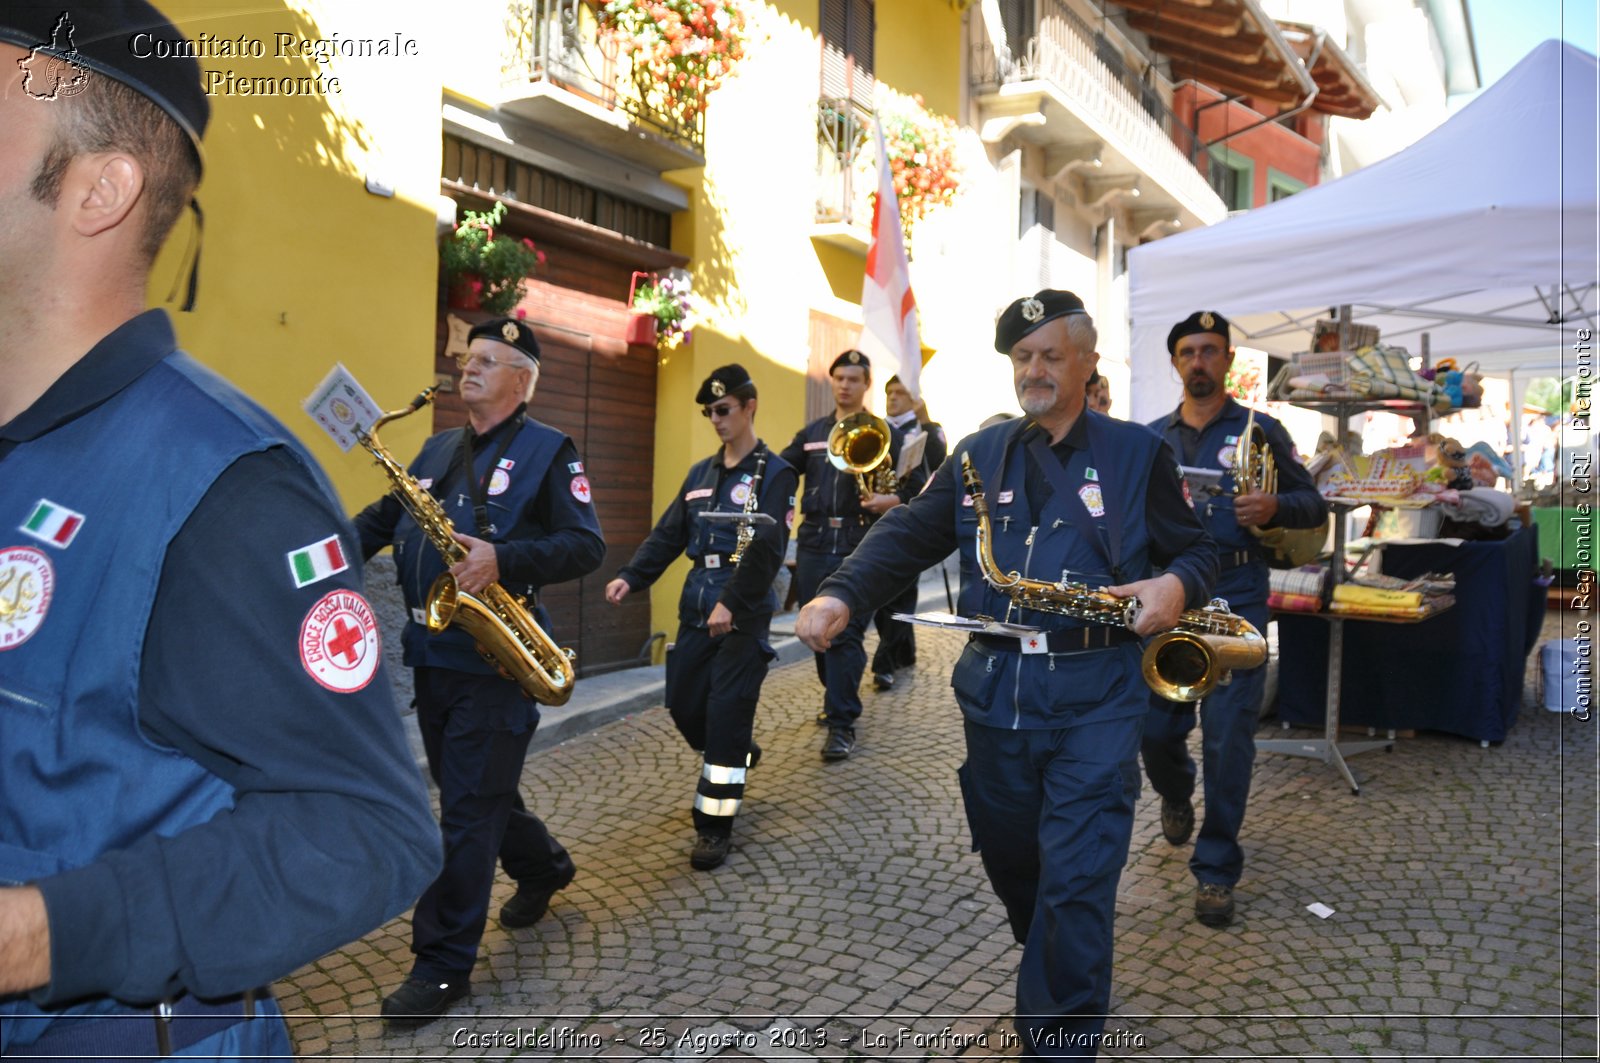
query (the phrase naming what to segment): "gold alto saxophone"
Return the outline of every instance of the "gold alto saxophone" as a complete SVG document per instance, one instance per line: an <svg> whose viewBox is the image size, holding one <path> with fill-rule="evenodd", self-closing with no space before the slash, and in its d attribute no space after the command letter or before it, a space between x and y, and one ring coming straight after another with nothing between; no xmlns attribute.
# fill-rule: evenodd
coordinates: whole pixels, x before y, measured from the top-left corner
<svg viewBox="0 0 1600 1063"><path fill-rule="evenodd" d="M1155 636L1144 650L1140 667L1145 681L1155 693L1168 700L1188 702L1204 698L1216 685L1229 681L1233 669L1250 669L1265 663L1267 653L1266 639L1247 620L1228 611L1226 601L1214 598L1206 607L1183 612L1176 627ZM1095 623L1132 628L1142 603L1135 597L1121 597L1071 581L1053 582L1023 578L1018 572L1000 573L992 551L990 518L981 477L965 451L961 456L963 482L972 496L977 523L975 554L985 581L1020 608L1060 614Z"/></svg>
<svg viewBox="0 0 1600 1063"><path fill-rule="evenodd" d="M437 634L453 622L473 637L484 655L511 677L528 696L545 705L560 706L570 699L575 680L573 651L558 646L535 620L525 602L495 581L473 595L460 591L454 576L447 570L436 577L427 594L424 609L428 631ZM454 525L437 500L395 460L378 439L377 430L388 422L407 416L430 402L438 387L428 386L406 407L384 413L369 429L358 430L357 438L391 480L393 494L450 566L464 559L468 550L453 538Z"/></svg>

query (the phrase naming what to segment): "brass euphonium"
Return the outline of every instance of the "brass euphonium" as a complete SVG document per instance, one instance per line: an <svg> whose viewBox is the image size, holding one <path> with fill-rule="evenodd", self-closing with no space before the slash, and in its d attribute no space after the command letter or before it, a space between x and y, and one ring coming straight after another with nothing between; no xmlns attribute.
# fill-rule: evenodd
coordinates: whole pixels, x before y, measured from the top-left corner
<svg viewBox="0 0 1600 1063"><path fill-rule="evenodd" d="M1145 648L1140 666L1144 679L1156 694L1169 700L1187 702L1203 699L1217 684L1229 681L1232 670L1254 668L1266 662L1266 640L1247 620L1228 611L1226 601L1214 598L1206 607L1182 613L1177 626L1154 637ZM961 455L963 481L972 496L977 522L975 554L985 581L1020 608L1060 614L1095 623L1132 628L1142 603L1135 597L1122 597L1089 588L1087 584L1067 581L1053 582L1029 579L1016 572L1001 574L993 555L989 512L980 475L966 452Z"/></svg>
<svg viewBox="0 0 1600 1063"><path fill-rule="evenodd" d="M865 499L874 494L891 494L898 491L898 483L890 459L892 435L888 423L867 410L862 410L837 422L828 436L828 460L837 469L855 474L861 496Z"/></svg>
<svg viewBox="0 0 1600 1063"><path fill-rule="evenodd" d="M523 601L495 581L473 595L460 591L455 577L447 569L433 581L423 607L428 631L437 634L453 622L474 638L483 654L512 678L528 696L545 705L560 706L570 698L575 680L573 651L558 646L539 625ZM409 406L385 413L370 428L358 430L357 440L370 452L392 483L394 495L442 556L447 567L464 559L468 550L453 538L454 526L437 500L393 458L377 437L379 427L413 413L431 401L437 386L424 389Z"/></svg>
<svg viewBox="0 0 1600 1063"><path fill-rule="evenodd" d="M1276 493L1277 481L1276 461L1264 429L1255 422L1255 412L1252 408L1244 432L1239 438L1235 447L1233 472L1236 495L1255 493ZM1247 530L1260 540L1276 564L1291 568L1310 563L1319 557L1327 542L1329 523L1325 521L1316 527L1294 529L1279 527L1264 529L1247 525Z"/></svg>

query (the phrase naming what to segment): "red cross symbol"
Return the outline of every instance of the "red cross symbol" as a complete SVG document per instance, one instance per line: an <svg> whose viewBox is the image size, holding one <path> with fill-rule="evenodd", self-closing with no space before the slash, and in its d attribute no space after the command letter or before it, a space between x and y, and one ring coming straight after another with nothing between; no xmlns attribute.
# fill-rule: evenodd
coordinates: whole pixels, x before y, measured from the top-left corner
<svg viewBox="0 0 1600 1063"><path fill-rule="evenodd" d="M1030 638L1028 644L1030 649L1034 649L1038 648L1039 643L1037 638L1036 637Z"/></svg>
<svg viewBox="0 0 1600 1063"><path fill-rule="evenodd" d="M335 618L333 625L335 636L326 643L330 653L344 657L349 665L353 666L358 659L356 648L364 639L360 627L351 627L346 622L343 616Z"/></svg>

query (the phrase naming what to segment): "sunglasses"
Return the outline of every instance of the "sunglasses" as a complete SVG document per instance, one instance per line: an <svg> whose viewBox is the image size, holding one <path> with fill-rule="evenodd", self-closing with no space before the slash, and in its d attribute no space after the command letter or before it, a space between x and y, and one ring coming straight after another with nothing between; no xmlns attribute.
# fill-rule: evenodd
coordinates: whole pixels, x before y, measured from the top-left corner
<svg viewBox="0 0 1600 1063"><path fill-rule="evenodd" d="M734 410L741 408L738 404L721 404L702 408L702 415L707 418L725 418L731 415Z"/></svg>

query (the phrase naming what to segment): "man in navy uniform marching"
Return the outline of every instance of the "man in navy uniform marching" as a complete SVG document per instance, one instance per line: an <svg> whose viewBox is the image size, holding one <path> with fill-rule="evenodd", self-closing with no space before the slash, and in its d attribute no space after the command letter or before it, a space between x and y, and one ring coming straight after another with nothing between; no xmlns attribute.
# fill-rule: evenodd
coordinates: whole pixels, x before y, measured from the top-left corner
<svg viewBox="0 0 1600 1063"><path fill-rule="evenodd" d="M180 349L166 312L144 309L150 266L199 184L209 107L191 42L148 2L124 0L78 5L11 0L0 9L0 571L0 1055L62 1058L285 1058L293 1049L268 985L404 911L440 865L438 839L382 662L377 621L362 592L355 536L321 470L283 424ZM172 46L139 59L140 37Z"/></svg>
<svg viewBox="0 0 1600 1063"><path fill-rule="evenodd" d="M1080 299L1071 292L1047 290L1014 302L997 319L995 348L1009 357L1024 418L1002 421L961 441L952 453L967 456L980 474L993 521L989 537L998 570L1048 582L1073 580L1141 601L1133 629L1089 624L1062 614L1021 609L982 578L975 550L977 519L956 461L946 461L920 495L879 522L797 618L796 635L817 651L903 586L904 579L959 548L962 568L961 614L986 615L1041 629L1040 639L981 634L971 637L954 670L951 684L964 717L968 759L958 773L975 845L1023 952L1018 978L1016 1022L1026 1058L1094 1058L1109 1004L1116 888L1130 842L1137 785L1136 757L1149 694L1140 674L1139 637L1172 627L1185 607L1204 603L1215 572L1215 548L1187 503L1170 448L1151 430L1085 411L1085 384L1095 365L1096 331Z"/></svg>
<svg viewBox="0 0 1600 1063"><path fill-rule="evenodd" d="M707 871L723 864L730 849L733 823L744 794L746 772L761 755L752 735L755 711L769 663L776 656L768 641L771 616L778 602L771 586L782 563L794 507L795 471L756 436L754 421L758 400L756 385L743 368L735 363L713 371L694 396L722 443L717 453L695 464L648 538L606 588L606 599L617 606L630 594L652 585L681 553L694 563L680 594L679 631L666 665L666 706L689 747L704 754L693 809L697 838L689 860L694 868ZM706 513L760 513L772 518L767 526L750 525L745 546L737 524L699 519Z"/></svg>
<svg viewBox="0 0 1600 1063"><path fill-rule="evenodd" d="M570 857L537 817L527 811L517 790L527 749L539 720L539 706L479 652L472 636L456 625L431 635L422 620L427 591L445 566L439 552L391 494L366 508L355 520L365 557L393 543L397 572L411 618L404 631L405 663L415 670L417 715L431 776L438 785L446 867L417 903L413 920L415 962L409 979L382 1002L383 1015L395 1026L428 1023L470 992L470 977L487 917L496 859L519 887L499 913L503 927L530 927L543 917L553 894L569 885L576 872ZM604 543L582 463L571 439L525 414L540 374L540 348L530 327L517 320L499 317L470 329L460 388L469 423L431 437L407 471L440 500L467 555L450 569L463 593L472 594L495 582L532 603L542 587L583 577L603 561ZM547 632L550 618L540 605L534 616Z"/></svg>
<svg viewBox="0 0 1600 1063"><path fill-rule="evenodd" d="M1255 412L1254 423L1262 428L1277 467L1277 491L1234 494L1233 470L1236 446L1249 421L1250 411L1229 396L1223 385L1235 356L1226 319L1213 311L1197 311L1171 328L1167 342L1172 363L1184 385L1184 396L1175 411L1152 422L1186 466L1223 471L1218 494L1192 501L1220 551L1216 594L1264 634L1268 617L1268 568L1259 536L1261 529L1316 527L1326 520L1327 508L1281 424L1266 413ZM1233 889L1243 869L1243 851L1238 840L1247 804L1255 752L1254 736L1264 690L1265 668L1236 672L1230 682L1216 687L1199 705L1203 761L1204 816L1189 865L1198 883L1194 913L1202 924L1217 927L1229 925L1234 915ZM1195 703L1174 702L1152 695L1142 748L1145 771L1162 802L1161 820L1164 838L1174 846L1187 842L1193 833L1196 769L1187 741L1197 722Z"/></svg>
<svg viewBox="0 0 1600 1063"><path fill-rule="evenodd" d="M839 354L830 367L830 381L837 409L803 427L780 456L806 479L802 502L802 522L796 534L796 579L798 598L802 606L816 594L818 586L854 550L875 520L916 494L926 480L916 475L897 485L896 493L869 492L864 498L856 475L836 469L828 459L828 437L834 426L844 418L863 411L871 379L871 363L864 353L852 349ZM872 618L870 613L857 616L826 653L815 654L818 675L825 688L824 706L816 718L829 729L821 753L823 760L836 761L850 757L856 745L856 725L862 710L859 688L868 661L863 644L866 625ZM889 468L898 460L899 436L892 433Z"/></svg>

